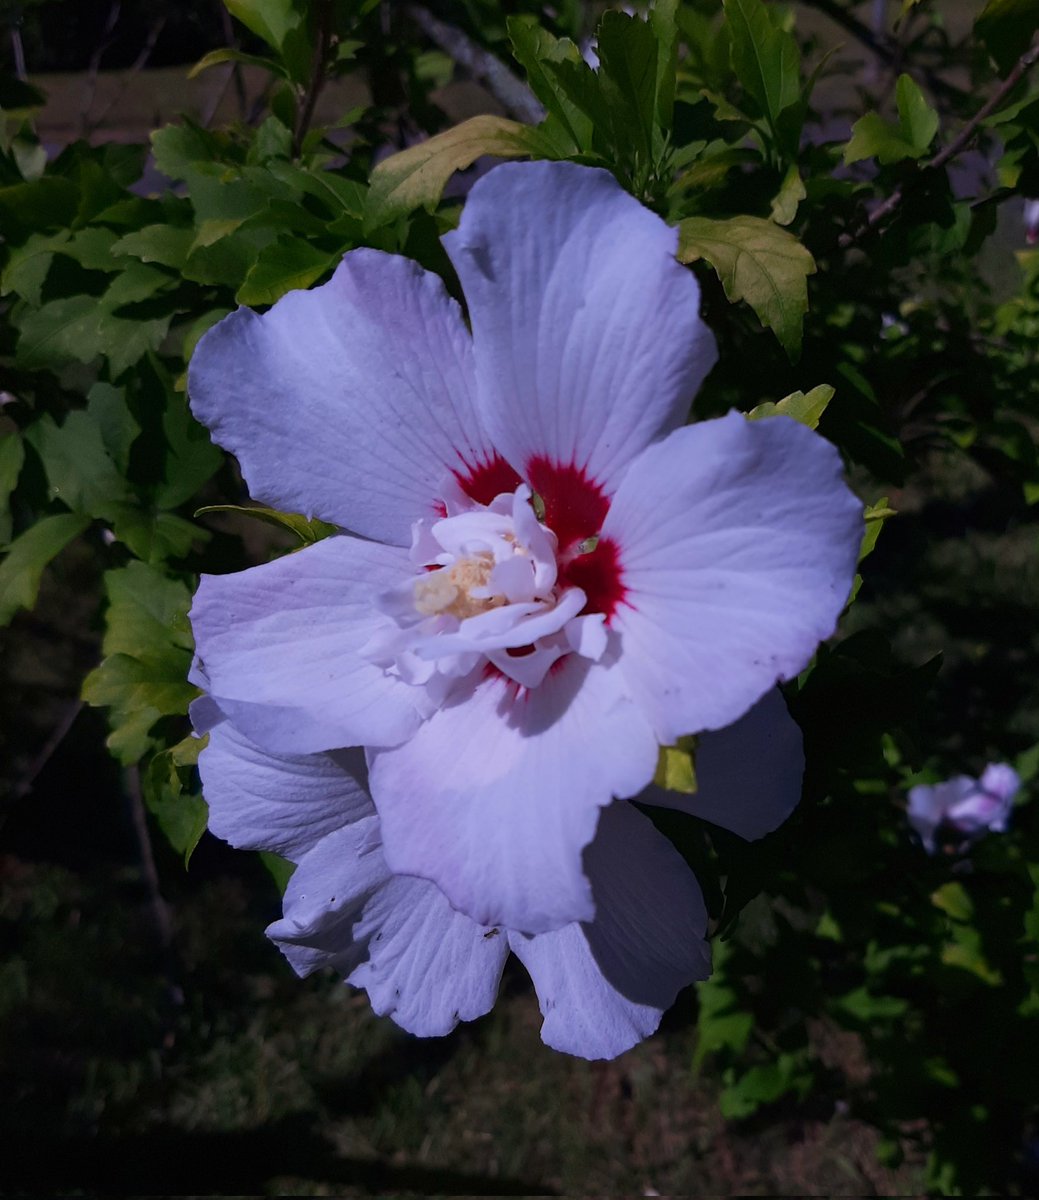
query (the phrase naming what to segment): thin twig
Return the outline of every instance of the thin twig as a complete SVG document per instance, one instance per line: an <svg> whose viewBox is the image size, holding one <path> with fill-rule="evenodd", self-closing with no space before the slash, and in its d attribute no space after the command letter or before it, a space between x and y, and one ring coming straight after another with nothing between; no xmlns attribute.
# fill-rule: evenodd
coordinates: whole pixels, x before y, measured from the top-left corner
<svg viewBox="0 0 1039 1200"><path fill-rule="evenodd" d="M537 124L545 118L545 110L527 86L494 56L474 42L460 29L445 23L421 6L409 5L406 10L407 14L432 41L485 86L507 111L528 124Z"/></svg>
<svg viewBox="0 0 1039 1200"><path fill-rule="evenodd" d="M302 104L293 137L292 152L294 158L299 156L304 140L313 118L318 98L327 79L327 61L333 33L333 10L331 0L322 0L319 5L318 26L312 59L310 80Z"/></svg>
<svg viewBox="0 0 1039 1200"><path fill-rule="evenodd" d="M992 113L998 109L1015 87L1039 59L1039 40L1022 55L999 87L990 98L964 126L956 138L940 151L924 166L923 171L938 170L966 149L973 140L980 126ZM844 250L874 230L895 212L905 198L906 188L900 184L885 201L872 211L865 222L857 231L842 234L838 240L838 246Z"/></svg>
<svg viewBox="0 0 1039 1200"><path fill-rule="evenodd" d="M40 751L30 764L24 775L13 788L12 797L13 801L19 801L29 794L37 778L65 739L83 708L85 703L80 699L76 699L66 709L61 719Z"/></svg>
<svg viewBox="0 0 1039 1200"><path fill-rule="evenodd" d="M141 50L129 68L123 73L120 83L108 102L94 120L86 126L85 132L89 132L101 126L109 114L124 96L132 80L147 64L156 43L166 23L167 16L163 13L153 21Z"/></svg>
<svg viewBox="0 0 1039 1200"><path fill-rule="evenodd" d="M854 37L888 67L897 70L903 57L903 51L897 40L882 30L875 31L854 16L833 0L804 0L807 6L821 13ZM920 67L920 72L932 94L956 101L964 99L966 93L930 68Z"/></svg>
<svg viewBox="0 0 1039 1200"><path fill-rule="evenodd" d="M114 32L121 10L120 0L113 0L108 12L101 37L92 54L87 68L87 83L81 108L81 133L84 137L92 127L89 114L95 98L101 60L114 38Z"/></svg>
<svg viewBox="0 0 1039 1200"><path fill-rule="evenodd" d="M143 799L139 768L134 764L124 771L124 785L129 804L131 823L134 833L142 877L148 896L150 916L157 939L165 951L172 943L172 925L168 907L161 894L158 873L152 849Z"/></svg>
<svg viewBox="0 0 1039 1200"><path fill-rule="evenodd" d="M23 82L27 82L27 71L23 44L20 30L16 24L11 31L11 42L16 78Z"/></svg>

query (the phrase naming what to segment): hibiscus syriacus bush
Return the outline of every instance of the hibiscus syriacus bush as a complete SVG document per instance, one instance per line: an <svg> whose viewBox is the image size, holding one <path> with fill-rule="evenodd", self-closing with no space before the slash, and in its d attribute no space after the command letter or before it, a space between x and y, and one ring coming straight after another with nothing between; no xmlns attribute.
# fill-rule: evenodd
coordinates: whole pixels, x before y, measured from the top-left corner
<svg viewBox="0 0 1039 1200"><path fill-rule="evenodd" d="M201 338L187 381L193 412L238 460L254 500L325 521L341 531L298 552L234 575L203 577L190 614L198 651L193 679L206 693L199 728L216 722L200 765L216 831L235 843L279 850L300 863L274 936L299 970L332 963L417 1033L436 1033L489 1007L508 947L526 964L541 995L549 1044L592 1056L615 1054L649 1031L681 985L708 973L702 900L679 855L628 800L686 809L753 838L775 827L798 801L800 766L787 761L774 780L744 743L741 720L787 748L794 742L777 684L798 674L833 630L850 591L863 528L862 507L844 483L837 450L806 426L782 416L751 422L739 413L686 425L692 398L716 361L715 341L700 316L697 279L676 260L677 232L627 194L607 172L562 162L500 165L473 187L456 230L442 239L464 294L468 322L439 279L405 259L365 249L348 252L327 285L286 295L262 316L242 307ZM699 771L715 740L731 758L692 795L649 792L661 747L700 734ZM601 1041L578 1031L588 1006L614 1014ZM409 980L395 1001L378 980L399 969ZM432 996L404 998L422 975ZM276 804L278 773L296 780ZM445 959L423 967L434 941ZM296 817L283 805L299 791Z"/></svg>

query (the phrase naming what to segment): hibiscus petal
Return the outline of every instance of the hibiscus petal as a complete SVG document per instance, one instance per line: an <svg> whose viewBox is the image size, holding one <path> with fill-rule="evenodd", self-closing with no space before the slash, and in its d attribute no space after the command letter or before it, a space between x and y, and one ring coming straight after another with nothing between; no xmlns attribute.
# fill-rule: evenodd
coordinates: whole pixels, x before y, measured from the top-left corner
<svg viewBox="0 0 1039 1200"><path fill-rule="evenodd" d="M788 711L780 689L772 689L741 719L724 729L703 734L698 740L695 759L697 791L690 796L651 786L638 796L638 801L686 812L732 831L747 840L755 840L780 827L800 801L804 768L803 740L800 729Z"/></svg>
<svg viewBox="0 0 1039 1200"><path fill-rule="evenodd" d="M581 852L594 835L599 809L617 795L632 795L647 784L653 773L658 750L647 722L622 693L617 668L570 657L533 690L525 691L499 676L484 678L473 691L436 712L406 744L370 755L370 787L382 820L387 859L396 872L431 878L457 907L478 922L528 932L542 932L595 914L591 888L582 870Z"/></svg>
<svg viewBox="0 0 1039 1200"><path fill-rule="evenodd" d="M662 1015L683 987L710 974L710 952L705 940L707 914L697 880L673 846L632 805L621 801L603 811L595 839L584 855L596 905L595 921L535 936L510 934L510 945L532 976L544 1018L541 1038L552 1048L589 1059L614 1058L656 1030Z"/></svg>
<svg viewBox="0 0 1039 1200"><path fill-rule="evenodd" d="M214 835L239 848L273 851L297 862L329 833L375 813L364 786L367 774L362 750L351 750L301 756L277 755L260 750L225 719L210 729L208 744L198 759L203 791L209 810L209 829Z"/></svg>
<svg viewBox="0 0 1039 1200"><path fill-rule="evenodd" d="M382 854L376 817L371 817L327 836L301 861L286 890L284 918L269 927L268 933L301 975L328 965L343 974L351 984L367 989L374 1010L421 1037L445 1035L461 1020L472 1020L492 1008L509 945L498 930L483 928L451 908L445 897L428 881L391 875Z"/></svg>
<svg viewBox="0 0 1039 1200"><path fill-rule="evenodd" d="M623 640L621 663L631 687L654 724L660 743L672 743L681 735L730 725L776 682L796 675L809 661L819 642L832 634L853 580L863 525L862 506L842 481L840 459L833 445L785 416L750 422L736 412L726 417L689 426L644 451L630 468L611 506L602 534L618 547L623 596L610 621Z"/></svg>
<svg viewBox="0 0 1039 1200"><path fill-rule="evenodd" d="M406 551L338 535L262 566L226 576L203 576L190 613L203 675L216 702L229 719L255 743L274 752L302 753L344 746L393 744L409 736L420 724L423 693L387 675L357 652L388 619L374 608L374 597L411 572Z"/></svg>
<svg viewBox="0 0 1039 1200"><path fill-rule="evenodd" d="M365 248L347 253L329 283L309 291L291 291L262 316L241 308L203 336L191 360L188 383L193 412L220 444L237 456L254 498L286 510L314 515L367 536L400 545L410 544L411 522L434 513L444 477L453 470L466 475L495 457L474 412L471 340L457 308L438 278L405 259Z"/></svg>
<svg viewBox="0 0 1039 1200"><path fill-rule="evenodd" d="M500 165L472 187L458 230L442 239L463 284L473 330L480 411L497 449L540 492L545 492L531 468L532 461L583 469L586 481L608 494L614 490L626 466L644 446L685 419L695 392L717 357L713 336L699 318L699 289L693 274L676 262L677 232L623 191L609 173L559 161Z"/></svg>

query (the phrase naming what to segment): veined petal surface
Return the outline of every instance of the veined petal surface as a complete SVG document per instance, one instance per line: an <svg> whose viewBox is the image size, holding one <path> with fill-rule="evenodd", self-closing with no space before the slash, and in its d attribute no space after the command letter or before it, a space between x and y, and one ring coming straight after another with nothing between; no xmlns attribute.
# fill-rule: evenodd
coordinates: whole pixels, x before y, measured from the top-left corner
<svg viewBox="0 0 1039 1200"><path fill-rule="evenodd" d="M803 740L800 729L790 715L781 691L774 687L741 718L725 729L704 733L698 740L695 759L697 791L686 795L651 786L636 798L641 802L686 812L734 832L746 840L757 840L779 827L793 811L801 797L804 768Z"/></svg>
<svg viewBox="0 0 1039 1200"><path fill-rule="evenodd" d="M421 722L424 693L386 674L357 653L387 619L373 607L372 595L397 583L411 571L406 550L336 535L270 563L227 576L203 576L190 613L198 657L210 692L222 711L254 742L274 752L303 753L346 746L395 744L411 735Z"/></svg>
<svg viewBox="0 0 1039 1200"><path fill-rule="evenodd" d="M663 1014L683 986L710 974L710 952L706 942L707 914L696 878L673 846L631 805L621 800L603 811L595 839L584 854L597 910L593 921L534 936L511 933L510 945L532 976L544 1018L542 1038L552 1048L590 1059L613 1058L655 1031Z"/></svg>
<svg viewBox="0 0 1039 1200"><path fill-rule="evenodd" d="M314 516L369 537L399 545L408 545L413 521L433 514L451 472L467 476L496 457L475 412L471 340L456 303L448 297L441 281L409 260L364 248L347 253L329 283L311 290L288 292L264 316L241 308L202 337L189 364L188 386L193 411L221 446L237 455L253 498L288 511Z"/></svg>
<svg viewBox="0 0 1039 1200"><path fill-rule="evenodd" d="M442 239L462 282L473 330L480 413L496 448L539 493L547 489L538 476L538 468L573 466L603 494L613 493L627 465L648 443L684 421L696 390L716 359L714 338L699 317L699 287L691 272L676 262L677 232L624 191L608 172L560 162L501 164L473 186L458 229Z"/></svg>
<svg viewBox="0 0 1039 1200"><path fill-rule="evenodd" d="M483 678L471 693L437 711L405 744L370 754L370 786L382 821L387 860L395 872L432 878L456 907L481 923L534 934L595 915L591 888L582 869L582 851L594 836L600 808L617 796L633 795L650 781L658 752L649 724L624 694L618 666L570 657L537 688L525 691L499 676Z"/></svg>
<svg viewBox="0 0 1039 1200"><path fill-rule="evenodd" d="M681 735L729 726L778 681L788 679L804 668L820 641L832 634L852 584L863 525L862 506L843 482L840 458L832 445L794 420L781 416L751 423L736 412L675 431L660 443L647 448L629 468L606 517L602 536L617 545L625 600L613 614L612 625L622 638L621 663L630 687L650 717L661 744L671 744Z"/></svg>
<svg viewBox="0 0 1039 1200"><path fill-rule="evenodd" d="M342 827L374 814L374 807L365 788L367 774L363 752L359 749L304 755L278 755L261 750L225 719L209 729L209 742L199 757L199 772L209 811L208 827L213 834L237 848L274 851L296 863L323 838Z"/></svg>
<svg viewBox="0 0 1039 1200"><path fill-rule="evenodd" d="M455 911L434 885L425 880L392 875L383 858L377 817L368 817L327 836L303 858L286 888L284 917L267 930L300 975L328 965L343 975L351 984L367 989L375 1012L391 1016L400 1026L419 1036L445 1035L461 1020L473 1020L493 1007L508 947L507 938Z"/></svg>

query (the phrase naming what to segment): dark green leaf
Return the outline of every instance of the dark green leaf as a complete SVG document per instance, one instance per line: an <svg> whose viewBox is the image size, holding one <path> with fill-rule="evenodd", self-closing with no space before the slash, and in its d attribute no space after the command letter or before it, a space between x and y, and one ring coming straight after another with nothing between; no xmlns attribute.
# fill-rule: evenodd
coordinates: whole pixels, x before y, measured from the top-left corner
<svg viewBox="0 0 1039 1200"><path fill-rule="evenodd" d="M615 139L622 145L629 143L636 148L645 163L652 162L657 75L657 40L650 25L641 19L618 11L609 11L604 14L598 29L599 77L604 96L612 110Z"/></svg>
<svg viewBox="0 0 1039 1200"><path fill-rule="evenodd" d="M762 0L725 0L724 9L731 40L731 64L738 78L776 134L780 129L780 117L788 109L801 104L800 57L797 45L792 35L774 25L769 12Z"/></svg>
<svg viewBox="0 0 1039 1200"><path fill-rule="evenodd" d="M525 70L530 87L549 113L555 116L571 139L571 151L591 150L592 128L591 109L578 98L595 87L594 74L582 58L579 48L569 39L558 39L540 27L532 15L522 14L507 18L507 28L515 57ZM575 77L584 85L579 92L566 84L566 75L547 69L551 64L571 63Z"/></svg>
<svg viewBox="0 0 1039 1200"><path fill-rule="evenodd" d="M0 562L0 626L6 626L19 609L33 607L38 593L43 569L69 542L87 527L90 518L82 514L58 514L42 518L11 542Z"/></svg>
<svg viewBox="0 0 1039 1200"><path fill-rule="evenodd" d="M1001 75L1007 75L1018 59L1028 49L1039 27L1039 0L989 0L975 22L975 31L998 66Z"/></svg>
<svg viewBox="0 0 1039 1200"><path fill-rule="evenodd" d="M320 250L301 238L282 236L264 248L248 272L235 297L237 302L244 305L263 305L272 304L287 292L308 287L325 273L339 259L339 254Z"/></svg>
<svg viewBox="0 0 1039 1200"><path fill-rule="evenodd" d="M196 769L198 757L206 743L206 739L189 736L173 747L154 755L142 775L142 791L146 806L153 815L171 846L182 857L186 867L206 827L208 816L208 808L199 790Z"/></svg>
<svg viewBox="0 0 1039 1200"><path fill-rule="evenodd" d="M24 458L24 447L21 436L15 431L0 434L0 545L5 545L9 542L12 531L12 521L9 504L11 495L17 485Z"/></svg>

